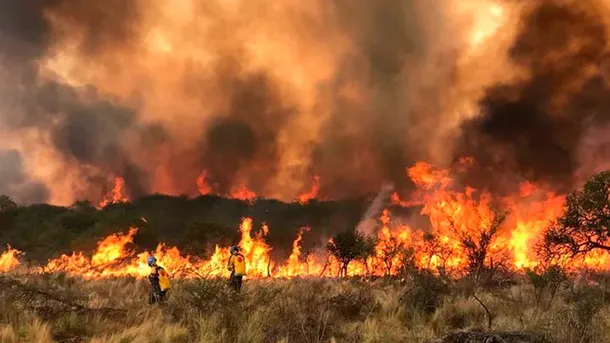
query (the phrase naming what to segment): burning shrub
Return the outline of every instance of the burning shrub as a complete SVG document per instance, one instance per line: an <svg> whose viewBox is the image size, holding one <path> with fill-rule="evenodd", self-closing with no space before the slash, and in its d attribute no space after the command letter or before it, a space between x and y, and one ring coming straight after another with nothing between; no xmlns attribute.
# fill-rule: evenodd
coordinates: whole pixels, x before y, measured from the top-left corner
<svg viewBox="0 0 610 343"><path fill-rule="evenodd" d="M374 253L375 243L365 237L357 231L353 230L348 230L334 236L327 246L328 251L341 263L341 276L347 276L347 268L350 262L360 258L364 259Z"/></svg>
<svg viewBox="0 0 610 343"><path fill-rule="evenodd" d="M475 281L480 281L484 275L492 279L494 268L493 261L489 259L491 245L498 234L506 217L506 213L502 213L494 212L490 223L480 220L481 227L470 230L466 230L460 229L449 217L448 219L453 232L457 237L465 252L467 260L467 271L472 276Z"/></svg>

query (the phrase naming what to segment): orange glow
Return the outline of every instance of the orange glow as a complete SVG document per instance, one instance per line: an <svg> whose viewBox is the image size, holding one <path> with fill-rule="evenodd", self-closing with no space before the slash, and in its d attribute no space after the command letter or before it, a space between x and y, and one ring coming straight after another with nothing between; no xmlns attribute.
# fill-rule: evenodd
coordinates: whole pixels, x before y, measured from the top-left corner
<svg viewBox="0 0 610 343"><path fill-rule="evenodd" d="M253 203L257 197L255 193L244 186L234 188L231 192L230 197L234 199L236 199L244 201L251 203Z"/></svg>
<svg viewBox="0 0 610 343"><path fill-rule="evenodd" d="M252 203L256 200L257 196L256 194L245 186L241 185L233 188L229 194L223 194L230 198ZM207 179L208 175L207 171L204 169L197 178L196 182L198 190L201 195L218 194L214 190L213 186L209 184Z"/></svg>
<svg viewBox="0 0 610 343"><path fill-rule="evenodd" d="M198 177L196 182L198 189L199 193L202 195L207 195L212 193L213 191L212 187L207 183L207 171L204 169Z"/></svg>
<svg viewBox="0 0 610 343"><path fill-rule="evenodd" d="M393 192L390 196L390 203L393 205L404 207L408 207L420 205L423 203L421 201L413 200L405 200L401 199L397 192Z"/></svg>
<svg viewBox="0 0 610 343"><path fill-rule="evenodd" d="M304 193L299 196L299 203L303 205L307 203L311 200L317 198L320 187L320 178L319 176L315 176L313 180L313 183L310 191Z"/></svg>
<svg viewBox="0 0 610 343"><path fill-rule="evenodd" d="M0 272L6 272L10 270L15 268L21 264L17 257L23 253L13 248L9 245L7 245L7 250L0 255Z"/></svg>
<svg viewBox="0 0 610 343"><path fill-rule="evenodd" d="M114 179L114 185L113 189L100 200L98 204L99 209L103 208L110 204L125 202L129 201L129 198L125 194L125 180L119 176Z"/></svg>
<svg viewBox="0 0 610 343"><path fill-rule="evenodd" d="M242 187L237 187L232 190L230 196L231 198L249 202L250 203L254 202L255 199L256 201L256 193L255 193L244 186L240 186Z"/></svg>
<svg viewBox="0 0 610 343"><path fill-rule="evenodd" d="M548 224L560 215L564 207L564 197L531 182L525 182L517 187L514 194L506 197L495 197L488 191L456 186L452 176L454 172L464 172L467 165L461 162L455 171L443 170L421 162L406 171L409 176L418 187L416 200L422 204L421 214L428 217L430 226L426 229L413 227L405 223L405 218L392 218L389 210L384 210L380 217L373 254L365 260L353 260L348 264L347 275L397 275L407 260L419 267L453 275L467 273L469 250L486 243L484 237L497 228L489 243L485 263L501 262L516 271L537 267L542 263L535 248ZM186 256L177 248L160 243L154 251L136 254L129 246L137 233L137 228L132 228L126 233L115 233L99 241L96 250L90 258L84 252L76 252L51 260L39 270L50 272L63 272L88 278L130 275L138 277L146 276L149 270L145 262L151 252L174 277L213 276L228 276L226 265L230 248L217 246L211 258L206 260L193 256ZM241 238L239 246L246 259L247 274L249 278L312 276L336 277L340 273L341 263L323 250L305 254L302 247L310 228L300 228L292 246L292 251L286 261L276 263L271 257L272 247L267 244L266 238L271 229L264 223L255 231L252 218L244 218L239 227ZM569 260L567 256L559 257L556 262L567 268L579 268L610 269L610 259L607 253L595 251L575 260ZM10 248L0 256L0 271L8 271L18 267L20 252ZM493 226L502 209L509 209L501 225Z"/></svg>

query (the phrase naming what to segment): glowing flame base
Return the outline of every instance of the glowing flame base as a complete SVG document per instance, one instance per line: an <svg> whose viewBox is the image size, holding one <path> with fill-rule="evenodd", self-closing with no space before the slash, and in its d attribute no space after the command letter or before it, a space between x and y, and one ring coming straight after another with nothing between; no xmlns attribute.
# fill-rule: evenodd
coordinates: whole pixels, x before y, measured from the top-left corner
<svg viewBox="0 0 610 343"><path fill-rule="evenodd" d="M469 251L465 239L476 245L480 244L484 234L492 229L499 213L492 210L492 203L511 210L488 244L486 262L500 261L513 270L538 267L542 262L534 249L547 225L561 214L564 204L564 198L551 192L546 192L530 183L524 183L517 195L498 199L488 193L466 188L461 191L455 190L448 170L436 169L426 163L419 163L408 170L408 175L418 187L417 198L407 202L423 204L421 213L429 218L431 227L427 230L418 230L404 224L392 224L389 210L384 210L381 218L374 251L366 260L354 260L349 263L347 271L348 276L369 275L381 276L398 274L407 263L414 263L417 267L459 276L467 271ZM152 253L173 277L185 278L196 277L228 277L226 266L230 248L217 246L210 259L182 255L178 248L160 244L154 252L135 253L129 247L138 231L132 227L129 232L113 234L100 241L96 250L90 258L80 251L48 261L46 265L36 269L20 266L19 257L22 253L9 247L0 257L0 272L7 272L23 267L29 272L64 272L71 275L89 278L128 276L142 277L150 273L145 260ZM251 278L279 277L286 278L299 276L336 277L341 273L341 262L326 252L303 255L302 244L307 228L302 228L295 239L290 256L282 263L275 263L270 256L271 248L264 239L270 230L266 224L254 235L252 218L244 218L240 226L241 238L239 244L247 262L247 275ZM555 262L569 268L610 269L610 261L606 252L592 252L577 260L560 259Z"/></svg>

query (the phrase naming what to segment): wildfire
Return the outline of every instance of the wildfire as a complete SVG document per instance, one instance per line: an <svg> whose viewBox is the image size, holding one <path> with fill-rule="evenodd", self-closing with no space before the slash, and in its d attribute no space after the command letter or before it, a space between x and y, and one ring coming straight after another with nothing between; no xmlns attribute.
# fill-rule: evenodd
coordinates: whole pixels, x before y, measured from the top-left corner
<svg viewBox="0 0 610 343"><path fill-rule="evenodd" d="M69 255L63 255L56 259L49 261L43 270L49 272L56 272L60 271L80 275L85 277L100 276L119 276L124 274L124 269L123 260L129 257L130 253L126 246L133 242L134 237L137 232L137 228L131 228L127 235L119 233L110 235L99 242L96 251L90 259L81 252L76 252Z"/></svg>
<svg viewBox="0 0 610 343"><path fill-rule="evenodd" d="M253 238L251 234L252 230L252 220L249 218L245 218L240 225L240 231L242 235L242 238L239 244L243 254L246 257L247 263L248 274L252 276L265 276L269 275L271 264L271 260L269 257L270 247L264 242L264 237L268 234L269 230L267 225L263 225L262 230L257 233Z"/></svg>
<svg viewBox="0 0 610 343"><path fill-rule="evenodd" d="M7 245L7 250L0 255L0 272L6 272L17 267L20 263L17 257L23 253L14 249L9 245Z"/></svg>
<svg viewBox="0 0 610 343"><path fill-rule="evenodd" d="M225 195L231 198L236 199L247 202L252 203L256 200L257 195L252 191L245 186L241 185L233 188L230 193ZM204 169L197 178L196 182L200 195L216 194L213 186L208 183L208 172Z"/></svg>
<svg viewBox="0 0 610 343"><path fill-rule="evenodd" d="M111 204L125 202L129 201L129 198L125 194L125 180L119 176L114 179L114 185L113 189L100 200L98 204L98 208L103 208Z"/></svg>
<svg viewBox="0 0 610 343"><path fill-rule="evenodd" d="M420 202L422 201L410 200L402 200L397 192L393 192L390 196L390 203L393 205L404 207L409 207L419 205L423 204Z"/></svg>
<svg viewBox="0 0 610 343"><path fill-rule="evenodd" d="M304 227L299 230L297 237L294 241L292 247L292 251L286 263L280 267L279 271L274 276L281 277L303 276L320 275L323 271L323 265L319 263L316 263L314 255L308 255L303 258L302 255L302 241L304 232L310 231L310 227Z"/></svg>
<svg viewBox="0 0 610 343"><path fill-rule="evenodd" d="M299 196L299 203L303 205L307 203L311 200L317 198L320 187L320 178L319 176L315 176L313 180L313 183L310 191L304 193Z"/></svg>
<svg viewBox="0 0 610 343"><path fill-rule="evenodd" d="M235 187L231 192L230 196L231 198L240 200L252 203L256 198L257 197L255 193L244 186L238 186L240 187Z"/></svg>
<svg viewBox="0 0 610 343"><path fill-rule="evenodd" d="M208 184L207 179L207 171L204 169L198 177L196 181L199 193L202 195L207 195L212 193L213 191L212 187Z"/></svg>
<svg viewBox="0 0 610 343"><path fill-rule="evenodd" d="M406 172L420 190L414 193L422 198L413 200L423 204L421 213L429 218L429 228L416 228L392 219L390 211L385 209L380 217L373 254L365 259L355 259L348 264L347 275L396 275L409 263L441 273L457 275L467 272L472 255L484 248L485 254L481 256L486 264L501 263L516 271L538 266L541 262L535 248L544 230L563 210L564 197L532 183L523 183L512 196L499 198L486 191L457 187L449 170L439 169L424 163L418 163ZM49 261L39 271L52 272L63 272L87 278L122 276L144 277L150 272L145 260L152 253L165 268L175 277L214 276L228 276L226 264L230 254L228 247L217 246L211 258L207 259L182 254L178 248L159 244L153 252L137 253L129 248L138 230L132 227L127 233L115 233L99 241L96 250L91 257L82 252L75 252ZM310 229L306 227L300 229L292 245L291 253L286 261L277 263L271 258L272 247L265 242L270 229L265 223L256 231L251 218L244 218L239 227L241 238L239 245L246 259L247 276L253 278L311 276L338 276L341 269L341 262L326 252L319 251L305 254L301 245ZM593 252L576 261L561 257L558 262L572 268L586 267L600 269L610 269L609 256L602 252ZM18 266L20 252L9 247L0 257L0 271L7 272ZM465 171L463 164L456 172ZM505 212L496 208L511 210Z"/></svg>

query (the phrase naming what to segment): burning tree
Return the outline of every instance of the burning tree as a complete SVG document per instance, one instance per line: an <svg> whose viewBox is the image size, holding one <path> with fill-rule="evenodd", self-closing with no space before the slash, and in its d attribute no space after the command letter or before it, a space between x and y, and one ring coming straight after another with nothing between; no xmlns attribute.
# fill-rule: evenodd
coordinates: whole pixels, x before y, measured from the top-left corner
<svg viewBox="0 0 610 343"><path fill-rule="evenodd" d="M487 220L481 218L479 227L466 230L461 229L449 218L450 227L464 250L466 258L466 264L467 272L477 280L486 271L492 271L494 268L493 261L488 261L491 248L505 220L507 213L493 211L493 216Z"/></svg>
<svg viewBox="0 0 610 343"><path fill-rule="evenodd" d="M427 260L428 262L426 268L432 270L434 267L440 275L444 277L447 276L447 265L454 251L451 245L443 243L438 235L431 233L426 233L423 237L424 244L423 249L427 255Z"/></svg>
<svg viewBox="0 0 610 343"><path fill-rule="evenodd" d="M565 211L555 222L550 225L544 236L544 249L549 257L566 256L575 256L597 250L610 252L610 171L604 171L593 176L588 180L581 191L576 191L567 196Z"/></svg>
<svg viewBox="0 0 610 343"><path fill-rule="evenodd" d="M372 254L375 246L374 242L368 239L356 230L348 230L334 236L328 243L327 248L331 255L335 257L341 264L340 275L344 277L347 276L347 269L350 262L360 258L364 259Z"/></svg>
<svg viewBox="0 0 610 343"><path fill-rule="evenodd" d="M382 261L385 270L384 273L387 276L391 275L394 264L396 259L399 258L404 249L403 245L397 238L393 236L389 236L384 241L380 242L377 248L378 250L378 258Z"/></svg>

